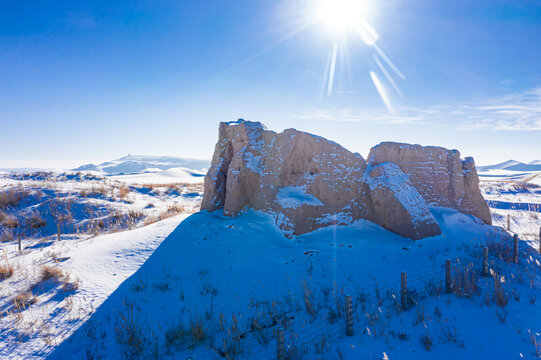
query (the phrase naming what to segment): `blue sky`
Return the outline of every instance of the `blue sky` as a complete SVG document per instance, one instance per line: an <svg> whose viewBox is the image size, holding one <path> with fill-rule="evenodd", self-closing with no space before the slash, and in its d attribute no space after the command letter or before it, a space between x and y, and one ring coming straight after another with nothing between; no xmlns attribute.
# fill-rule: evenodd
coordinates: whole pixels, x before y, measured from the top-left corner
<svg viewBox="0 0 541 360"><path fill-rule="evenodd" d="M367 45L353 29L335 32L317 17L318 0L159 1L5 1L0 2L0 124L3 136L0 145L0 167L72 167L82 163L103 161L129 154L168 155L210 159L217 137L218 122L243 118L260 121L276 131L291 127L322 135L366 156L370 147L382 141L398 141L458 148L464 156L475 156L478 165L512 159L527 161L541 158L541 7L540 1L445 1L365 0L364 20L379 34L376 44L391 62L387 62L373 45ZM390 107L386 106L370 72L384 85ZM329 76L335 43L336 53L333 82L329 92ZM385 76L385 70L398 87L397 91Z"/></svg>

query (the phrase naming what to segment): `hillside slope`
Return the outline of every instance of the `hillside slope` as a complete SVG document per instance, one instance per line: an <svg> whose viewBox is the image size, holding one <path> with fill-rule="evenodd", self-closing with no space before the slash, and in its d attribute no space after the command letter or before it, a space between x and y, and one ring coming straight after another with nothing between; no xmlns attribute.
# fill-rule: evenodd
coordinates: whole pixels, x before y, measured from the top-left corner
<svg viewBox="0 0 541 360"><path fill-rule="evenodd" d="M286 340L289 354L295 358L355 359L359 358L420 359L465 359L534 357L541 327L540 286L540 257L524 244L520 245L520 262L518 266L507 262L506 245L510 238L499 229L480 224L471 217L443 208L432 208L433 212L443 231L443 235L414 242L393 234L364 219L351 225L325 228L289 240L283 237L268 216L252 211L233 219L213 213L197 213L184 220L162 244L143 266L108 298L87 323L55 350L50 359L116 358L120 354L127 359L143 357L216 359L225 358L267 359L276 358L276 330L281 326L286 327ZM490 266L493 273L506 278L496 291L494 278L479 279L481 247L488 242L490 247ZM354 337L345 337L343 298L346 293L354 295ZM397 299L401 271L407 271L411 301L408 311L401 311ZM442 294L444 259L458 259L453 262L453 295Z"/></svg>
<svg viewBox="0 0 541 360"><path fill-rule="evenodd" d="M155 156L133 155L129 155L124 157L97 165L91 164L87 164L74 169L74 171L99 171L111 175L141 173L147 171L165 170L180 167L198 171L205 171L210 165L210 161L166 156Z"/></svg>

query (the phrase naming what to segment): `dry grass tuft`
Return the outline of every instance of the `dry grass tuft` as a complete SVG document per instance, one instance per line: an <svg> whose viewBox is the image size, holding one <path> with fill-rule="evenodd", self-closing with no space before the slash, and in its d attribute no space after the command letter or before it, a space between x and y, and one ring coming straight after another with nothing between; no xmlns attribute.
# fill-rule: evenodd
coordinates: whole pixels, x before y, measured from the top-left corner
<svg viewBox="0 0 541 360"><path fill-rule="evenodd" d="M11 300L13 305L15 309L19 311L24 310L30 306L31 305L37 302L37 300L34 295L30 292L21 292L13 297Z"/></svg>
<svg viewBox="0 0 541 360"><path fill-rule="evenodd" d="M190 319L190 332L192 339L194 343L199 343L205 340L207 336L204 325L203 320L199 317L197 316Z"/></svg>
<svg viewBox="0 0 541 360"><path fill-rule="evenodd" d="M8 278L12 276L14 271L14 270L13 266L7 264L4 266L5 265L0 265L0 280L3 280Z"/></svg>
<svg viewBox="0 0 541 360"><path fill-rule="evenodd" d="M462 297L471 298L475 295L479 294L480 290L479 290L477 274L474 268L473 264L471 264L464 266L459 263L455 265L454 271L452 277L452 290L457 296Z"/></svg>
<svg viewBox="0 0 541 360"><path fill-rule="evenodd" d="M29 191L21 187L11 189L0 192L0 209L14 207L18 206L23 199L29 195Z"/></svg>
<svg viewBox="0 0 541 360"><path fill-rule="evenodd" d="M504 289L503 290L502 284L505 280L504 278L497 275L494 275L494 302L499 306L503 308L506 307L509 301L509 296Z"/></svg>
<svg viewBox="0 0 541 360"><path fill-rule="evenodd" d="M127 198L130 192L129 186L123 185L119 188L119 197L124 200Z"/></svg>
<svg viewBox="0 0 541 360"><path fill-rule="evenodd" d="M14 239L14 235L12 229L8 228L3 228L5 229L0 228L0 242L8 242L13 240Z"/></svg>
<svg viewBox="0 0 541 360"><path fill-rule="evenodd" d="M0 221L0 225L9 228L16 228L19 226L19 222L17 218L17 217L10 215L2 214L1 220Z"/></svg>
<svg viewBox="0 0 541 360"><path fill-rule="evenodd" d="M46 226L46 220L42 218L39 212L33 212L28 218L26 222L26 226L31 229L38 229Z"/></svg>
<svg viewBox="0 0 541 360"><path fill-rule="evenodd" d="M430 351L432 346L432 341L431 337L427 334L422 336L419 339L425 350Z"/></svg>
<svg viewBox="0 0 541 360"><path fill-rule="evenodd" d="M65 276L61 269L45 265L41 267L41 272L40 281L46 281L51 279L55 281L59 281Z"/></svg>
<svg viewBox="0 0 541 360"><path fill-rule="evenodd" d="M165 211L156 216L145 219L144 224L146 226L180 214L184 214L188 213L187 209L183 206L179 205L172 205Z"/></svg>

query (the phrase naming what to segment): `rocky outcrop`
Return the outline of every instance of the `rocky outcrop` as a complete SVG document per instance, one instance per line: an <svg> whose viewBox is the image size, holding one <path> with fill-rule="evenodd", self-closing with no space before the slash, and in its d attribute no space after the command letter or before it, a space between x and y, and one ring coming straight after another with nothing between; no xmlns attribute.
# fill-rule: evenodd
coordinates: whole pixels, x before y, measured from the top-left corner
<svg viewBox="0 0 541 360"><path fill-rule="evenodd" d="M367 171L366 180L369 186L371 199L377 216L377 220L380 225L394 232L415 240L427 237L435 236L441 234L441 230L437 222L431 213L426 202L409 180L408 176L401 171L397 166L391 163L384 163L373 167L369 167Z"/></svg>
<svg viewBox="0 0 541 360"><path fill-rule="evenodd" d="M449 150L441 147L416 145L388 142L383 142L371 149L367 162L372 166L388 162L395 164L408 176L413 185L430 206L450 207L467 214L474 215L487 224L491 224L491 218L490 211L480 192L478 185L479 182L474 162L471 156L461 161L460 154L457 150Z"/></svg>
<svg viewBox="0 0 541 360"><path fill-rule="evenodd" d="M289 236L302 234L332 224L347 224L360 219L371 220L401 235L416 239L439 234L440 230L429 210L428 205L451 206L458 203L466 213L475 213L479 199L475 191L478 181L473 162L469 160L460 163L460 168L431 167L430 156L415 155L425 164L400 165L400 152L389 146L390 154L372 149L370 168L361 155L349 151L337 144L321 137L292 129L279 133L267 130L261 123L242 120L220 124L219 137L210 168L205 178L204 193L201 209L211 211L222 209L226 216L235 216L249 208L266 212L273 216L277 225ZM455 156L460 161L459 155L443 149L442 156ZM464 196L452 192L461 182ZM445 190L445 201L438 201L436 193ZM424 166L428 173L423 175L417 168ZM431 179L430 171L437 171L431 175L438 179ZM381 164L387 161L397 164ZM389 160L379 161L387 156ZM456 179L460 172L462 179Z"/></svg>
<svg viewBox="0 0 541 360"><path fill-rule="evenodd" d="M205 190L202 205L203 210L213 210L222 207L225 215L234 216L246 208L265 211L275 215L276 223L289 235L302 234L333 223L344 224L360 219L374 219L374 213L368 192L368 187L362 178L367 164L361 155L350 152L336 143L317 136L292 129L288 129L279 134L267 130L259 123L240 120L233 123L220 123L219 136L211 166L205 180Z"/></svg>

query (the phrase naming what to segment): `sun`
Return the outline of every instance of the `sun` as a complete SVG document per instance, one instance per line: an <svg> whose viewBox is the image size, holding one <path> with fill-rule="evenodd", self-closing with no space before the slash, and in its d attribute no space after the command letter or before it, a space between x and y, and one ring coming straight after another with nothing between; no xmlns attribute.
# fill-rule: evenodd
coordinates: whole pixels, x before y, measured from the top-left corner
<svg viewBox="0 0 541 360"><path fill-rule="evenodd" d="M332 48L329 53L322 89L326 85L328 95L332 95L338 56L346 56L345 64L350 65L348 45L351 39L359 39L372 50L373 69L369 71L370 77L384 104L391 114L395 114L391 95L395 94L400 97L404 96L393 76L397 76L404 81L405 77L385 53L378 44L379 35L370 24L375 18L373 11L377 10L376 0L312 0L311 5L314 16L310 24L324 25L327 35L331 40Z"/></svg>
<svg viewBox="0 0 541 360"><path fill-rule="evenodd" d="M330 31L343 32L349 29L355 29L362 25L363 22L366 15L367 8L365 0L318 0L317 13L317 18L323 22L327 26Z"/></svg>

